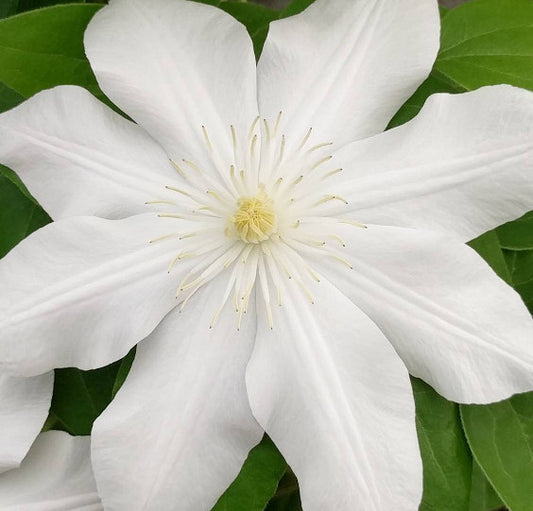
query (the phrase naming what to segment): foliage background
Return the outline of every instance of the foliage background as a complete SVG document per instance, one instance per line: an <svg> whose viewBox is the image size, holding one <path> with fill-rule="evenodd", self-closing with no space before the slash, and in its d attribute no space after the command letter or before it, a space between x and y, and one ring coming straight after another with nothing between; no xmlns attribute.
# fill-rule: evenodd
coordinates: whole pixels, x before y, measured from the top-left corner
<svg viewBox="0 0 533 511"><path fill-rule="evenodd" d="M426 384L413 378L412 382L417 406L417 425L424 466L424 496L420 511L489 511L506 506L513 511L531 511L533 507L533 393L521 394L503 402L485 406L461 406L443 399ZM440 53L431 75L393 119L391 127L404 123L416 114L428 96L435 92L461 93L488 84L508 83L533 90L533 0L474 0L452 10L442 9L442 41ZM11 108L38 91L61 84L80 84L104 101L108 101L98 87L84 54L82 40L84 27L105 0L70 0L70 6L64 0L0 0L0 112ZM44 429L62 429L76 435L89 435L92 423L107 405L124 381L134 356L134 349L125 359L102 369L84 372L73 368L57 370L51 412ZM297 481L273 443L267 437L251 453L238 478L218 502L215 511L296 511L300 509ZM471 241L471 245L482 255L498 274L519 292L527 305L533 311L533 213ZM51 220L31 196L11 170L0 166L0 258L27 235ZM217 5L244 23L253 39L256 53L260 52L270 21L299 12L313 0L292 0L282 11L235 0L196 0Z"/></svg>

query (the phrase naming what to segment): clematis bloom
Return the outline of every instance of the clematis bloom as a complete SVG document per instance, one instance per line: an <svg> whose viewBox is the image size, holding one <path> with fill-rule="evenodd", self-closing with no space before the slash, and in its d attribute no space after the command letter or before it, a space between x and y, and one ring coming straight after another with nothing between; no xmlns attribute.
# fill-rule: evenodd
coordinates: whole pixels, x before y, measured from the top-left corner
<svg viewBox="0 0 533 511"><path fill-rule="evenodd" d="M533 388L533 323L521 299L464 242L533 208L533 93L508 86L487 87L464 95L438 94L429 99L416 119L382 134L395 112L429 74L438 49L439 15L435 0L318 0L300 15L272 23L257 68L250 39L242 25L216 8L183 0L113 0L92 19L85 36L86 52L103 92L136 123L112 111L79 87L59 87L39 94L0 118L0 161L14 169L55 221L22 241L0 263L0 360L4 370L31 377L61 366L96 368L124 356L138 342L136 358L124 386L93 428L92 459L98 488L106 510L209 510L237 474L249 451L267 431L298 476L304 510L415 510L422 496L422 472L408 370L454 401L485 403Z"/></svg>

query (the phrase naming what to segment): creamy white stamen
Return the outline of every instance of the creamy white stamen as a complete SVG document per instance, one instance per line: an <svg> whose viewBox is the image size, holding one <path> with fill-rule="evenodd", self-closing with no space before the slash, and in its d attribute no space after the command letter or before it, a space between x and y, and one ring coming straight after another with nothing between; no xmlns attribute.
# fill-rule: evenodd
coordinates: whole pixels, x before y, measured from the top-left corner
<svg viewBox="0 0 533 511"><path fill-rule="evenodd" d="M184 259L195 258L197 262L178 285L177 294L182 309L199 288L220 274L227 274L227 285L209 326L213 327L231 295L239 329L256 284L264 305L269 325L273 329L272 296L279 307L283 304L282 290L295 285L307 300L314 304L309 282L320 283L320 277L307 261L310 254L331 257L351 269L351 263L340 253L347 243L335 232L340 223L361 227L365 226L353 220L321 215L321 206L332 201L347 202L339 195L323 195L323 182L343 170L331 165L335 156L329 152L332 142L315 143L311 146L312 128L307 129L299 144L290 146L291 134L281 133L281 111L272 124L266 118L259 124L259 117L254 118L245 136L233 126L229 126L230 153L224 153L215 145L207 127L200 126L206 150L198 162L187 159L169 162L175 170L176 181L165 185L165 190L178 196L175 200L157 199L146 204L166 207L158 216L179 219L181 227L186 222L187 228L153 239L149 243L172 241L179 244L175 257L169 262L168 273Z"/></svg>

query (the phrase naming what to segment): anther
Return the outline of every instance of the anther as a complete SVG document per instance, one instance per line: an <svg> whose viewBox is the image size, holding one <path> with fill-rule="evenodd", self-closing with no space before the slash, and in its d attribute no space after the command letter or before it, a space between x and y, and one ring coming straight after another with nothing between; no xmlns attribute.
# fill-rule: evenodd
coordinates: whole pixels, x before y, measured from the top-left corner
<svg viewBox="0 0 533 511"><path fill-rule="evenodd" d="M298 149L300 150L304 147L310 136L312 132L312 127L310 127L307 132L302 141Z"/></svg>
<svg viewBox="0 0 533 511"><path fill-rule="evenodd" d="M186 173L181 167L181 166L177 164L174 160L170 159L170 161L175 170L185 179L188 179L188 177Z"/></svg>

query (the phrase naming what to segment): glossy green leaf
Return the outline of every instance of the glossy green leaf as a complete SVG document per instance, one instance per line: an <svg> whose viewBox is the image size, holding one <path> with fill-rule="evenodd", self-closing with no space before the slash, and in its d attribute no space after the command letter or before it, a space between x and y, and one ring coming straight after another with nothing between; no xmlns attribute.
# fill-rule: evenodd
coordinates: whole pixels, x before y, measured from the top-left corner
<svg viewBox="0 0 533 511"><path fill-rule="evenodd" d="M80 85L99 97L103 97L85 55L83 45L83 33L90 19L101 6L94 4L82 4L78 5L63 5L36 10L0 20L0 82L26 98L41 90L62 84L71 84Z"/></svg>
<svg viewBox="0 0 533 511"><path fill-rule="evenodd" d="M261 442L249 454L237 478L221 497L212 511L263 511L269 501L276 491L277 486L285 471L287 466L285 461L271 440L266 435Z"/></svg>
<svg viewBox="0 0 533 511"><path fill-rule="evenodd" d="M468 511L490 511L500 509L503 505L503 503L490 484L485 475L477 463L474 460L472 468L472 479L470 501Z"/></svg>
<svg viewBox="0 0 533 511"><path fill-rule="evenodd" d="M485 85L507 83L533 90L533 2L529 0L478 0L460 6L448 12L443 21L441 43L441 49L435 67L435 71L459 89L471 90Z"/></svg>
<svg viewBox="0 0 533 511"><path fill-rule="evenodd" d="M467 439L475 457L490 481L507 506L514 511L530 511L533 500L533 392L514 396L509 400L489 405L461 405L461 414Z"/></svg>
<svg viewBox="0 0 533 511"><path fill-rule="evenodd" d="M424 476L424 491L420 511L441 511L445 509L452 509L456 511L468 511L471 491L472 471L472 462L470 454L461 426L458 405L448 401L435 392L430 386L418 379L412 377L412 384L415 398L417 415L417 430L423 462Z"/></svg>
<svg viewBox="0 0 533 511"><path fill-rule="evenodd" d="M511 284L512 280L505 258L500 245L499 239L495 231L490 231L469 242L469 245L477 251L500 277L508 283Z"/></svg>
<svg viewBox="0 0 533 511"><path fill-rule="evenodd" d="M14 180L8 177L8 171L0 173L0 257L2 257L14 246L36 229L45 225L50 221L48 216L37 203L30 199L24 193L19 187Z"/></svg>
<svg viewBox="0 0 533 511"><path fill-rule="evenodd" d="M90 434L93 422L111 401L112 393L120 363L117 362L109 366L91 371L84 371L74 368L59 369L55 371L54 389L50 414L56 421L53 426L54 429L62 429L74 435L86 435Z"/></svg>
<svg viewBox="0 0 533 511"><path fill-rule="evenodd" d="M498 228L497 231L498 237L503 248L514 250L533 250L533 212L530 212L517 220L506 224Z"/></svg>

